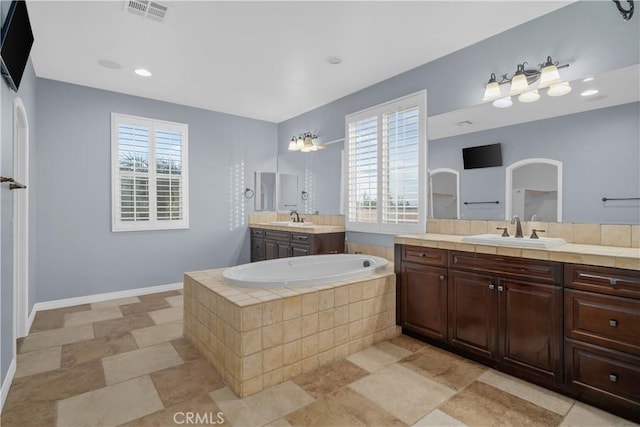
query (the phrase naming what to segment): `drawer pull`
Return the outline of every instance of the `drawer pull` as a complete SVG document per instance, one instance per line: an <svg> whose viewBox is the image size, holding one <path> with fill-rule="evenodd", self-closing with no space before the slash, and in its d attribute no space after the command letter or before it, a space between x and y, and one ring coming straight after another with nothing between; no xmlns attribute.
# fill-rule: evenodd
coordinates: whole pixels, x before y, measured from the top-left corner
<svg viewBox="0 0 640 427"><path fill-rule="evenodd" d="M441 280L445 280L446 278L446 276L444 275L440 275L439 278Z"/></svg>
<svg viewBox="0 0 640 427"><path fill-rule="evenodd" d="M488 288L491 290L494 290L495 289L495 285L493 284L489 284Z"/></svg>
<svg viewBox="0 0 640 427"><path fill-rule="evenodd" d="M636 281L631 279L618 279L606 276L590 274L586 273L579 273L579 277L581 277L591 279L603 280L608 281L611 286L617 286L618 282L621 281L627 282L633 284L640 284L640 281Z"/></svg>
<svg viewBox="0 0 640 427"><path fill-rule="evenodd" d="M616 383L618 380L618 375L616 374L609 374L609 378L612 383Z"/></svg>
<svg viewBox="0 0 640 427"><path fill-rule="evenodd" d="M618 323L618 321L614 319L610 319L609 322L609 326L613 328L617 327Z"/></svg>
<svg viewBox="0 0 640 427"><path fill-rule="evenodd" d="M502 286L498 286L498 290L499 292L503 292L504 291L504 287Z"/></svg>
<svg viewBox="0 0 640 427"><path fill-rule="evenodd" d="M418 256L422 257L426 257L427 256L426 253L420 253L420 255Z"/></svg>

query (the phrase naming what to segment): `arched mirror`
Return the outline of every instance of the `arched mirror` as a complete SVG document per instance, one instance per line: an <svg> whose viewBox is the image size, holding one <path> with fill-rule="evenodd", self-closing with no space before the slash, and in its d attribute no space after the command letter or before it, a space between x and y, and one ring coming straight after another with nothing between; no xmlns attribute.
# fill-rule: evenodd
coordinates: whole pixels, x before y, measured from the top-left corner
<svg viewBox="0 0 640 427"><path fill-rule="evenodd" d="M562 162L556 160L541 158L530 158L513 163L506 168L505 218L509 219L516 215L524 221L562 222Z"/></svg>
<svg viewBox="0 0 640 427"><path fill-rule="evenodd" d="M439 168L429 171L429 195L430 217L440 219L460 219L460 210L459 193L460 189L459 182L459 171L447 168Z"/></svg>

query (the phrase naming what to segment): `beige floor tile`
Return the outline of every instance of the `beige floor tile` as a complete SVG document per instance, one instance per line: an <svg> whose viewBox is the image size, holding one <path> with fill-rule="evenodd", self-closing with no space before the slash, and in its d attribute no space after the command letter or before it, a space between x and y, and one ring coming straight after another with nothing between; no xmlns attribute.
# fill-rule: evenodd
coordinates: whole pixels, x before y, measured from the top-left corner
<svg viewBox="0 0 640 427"><path fill-rule="evenodd" d="M76 396L58 402L58 413L57 426L81 426L116 425L127 422L159 410L163 409L163 405L155 389L152 381L148 376L144 376Z"/></svg>
<svg viewBox="0 0 640 427"><path fill-rule="evenodd" d="M428 414L416 422L412 427L465 427L467 425L437 409L432 411Z"/></svg>
<svg viewBox="0 0 640 427"><path fill-rule="evenodd" d="M571 398L561 395L527 382L493 370L488 370L477 379L496 388L514 395L563 416L567 414L575 401Z"/></svg>
<svg viewBox="0 0 640 427"><path fill-rule="evenodd" d="M123 317L120 307L117 306L113 307L109 307L100 309L83 311L65 314L64 319L64 326L67 327L93 323L100 321Z"/></svg>
<svg viewBox="0 0 640 427"><path fill-rule="evenodd" d="M285 419L287 418L281 418L279 419L274 421L264 426L265 427L292 427L292 425Z"/></svg>
<svg viewBox="0 0 640 427"><path fill-rule="evenodd" d="M91 308L90 304L80 305L49 310L40 311L36 313L35 317L30 329L29 333L33 333L53 329L62 328L64 325L64 314L69 313L87 310Z"/></svg>
<svg viewBox="0 0 640 427"><path fill-rule="evenodd" d="M183 425L186 426L209 426L230 425L225 419L223 414L207 393L190 400L182 402L124 424L120 427L152 427L175 426ZM199 423L196 423L195 414L200 414ZM188 419L189 413L194 415Z"/></svg>
<svg viewBox="0 0 640 427"><path fill-rule="evenodd" d="M455 391L399 365L394 364L376 372L353 383L349 387L366 397L405 423L412 424L455 394Z"/></svg>
<svg viewBox="0 0 640 427"><path fill-rule="evenodd" d="M109 336L118 336L129 332L135 329L139 329L152 326L155 324L149 315L145 312L141 313L137 313L120 318L96 322L93 325L96 337Z"/></svg>
<svg viewBox="0 0 640 427"><path fill-rule="evenodd" d="M129 297L109 300L97 302L91 304L91 309L94 310L120 306L121 305L131 304L140 302L140 298L133 296L135 297Z"/></svg>
<svg viewBox="0 0 640 427"><path fill-rule="evenodd" d="M109 385L181 364L183 363L182 359L173 346L169 343L164 343L158 345L144 348L108 357L102 359L106 383Z"/></svg>
<svg viewBox="0 0 640 427"><path fill-rule="evenodd" d="M351 427L384 426L405 426L405 424L388 412L376 405L370 400L351 389L347 387L338 390L286 416L286 420L294 427L320 426Z"/></svg>
<svg viewBox="0 0 640 427"><path fill-rule="evenodd" d="M243 426L252 426L263 425L276 420L311 403L314 399L301 388L291 381L287 381L242 399L238 398L229 387L225 387L210 394L213 399L232 425Z"/></svg>
<svg viewBox="0 0 640 427"><path fill-rule="evenodd" d="M349 356L347 359L366 370L370 372L375 372L400 360L412 354L412 352L385 341Z"/></svg>
<svg viewBox="0 0 640 427"><path fill-rule="evenodd" d="M401 335L388 341L395 345L403 348L411 352L415 352L429 346L427 344L405 335Z"/></svg>
<svg viewBox="0 0 640 427"><path fill-rule="evenodd" d="M170 306L164 297L153 295L146 295L144 296L140 296L140 302L138 303L129 304L120 306L120 309L123 315L128 316L133 315L137 313L145 313L151 311L169 308Z"/></svg>
<svg viewBox="0 0 640 427"><path fill-rule="evenodd" d="M616 416L580 402L576 402L564 419L560 425L562 427L599 427L606 426L610 427L635 426L639 426L636 423Z"/></svg>
<svg viewBox="0 0 640 427"><path fill-rule="evenodd" d="M165 309L149 312L149 315L157 325L171 322L180 321L183 319L183 306L178 306Z"/></svg>
<svg viewBox="0 0 640 427"><path fill-rule="evenodd" d="M176 366L152 373L150 376L166 408L167 407L195 398L200 395L209 393L223 387L224 383L222 379L213 367L204 359L196 359Z"/></svg>
<svg viewBox="0 0 640 427"><path fill-rule="evenodd" d="M94 338L94 333L92 324L55 329L29 334L22 343L21 348L22 353L58 346L90 339Z"/></svg>
<svg viewBox="0 0 640 427"><path fill-rule="evenodd" d="M166 297L165 300L173 307L182 307L183 305L183 297L182 295L178 295L176 296Z"/></svg>
<svg viewBox="0 0 640 427"><path fill-rule="evenodd" d="M441 411L462 422L469 425L476 425L480 423L487 425L524 426L539 427L556 426L561 422L562 416L520 398L479 381L475 381L439 407Z"/></svg>
<svg viewBox="0 0 640 427"><path fill-rule="evenodd" d="M131 334L127 333L126 334L115 336L105 336L70 344L62 345L62 360L61 364L66 367L92 360L114 355L134 350L138 348Z"/></svg>
<svg viewBox="0 0 640 427"><path fill-rule="evenodd" d="M186 363L186 361L195 360L203 357L196 347L191 344L184 336L175 340L171 341L171 343L182 358Z"/></svg>
<svg viewBox="0 0 640 427"><path fill-rule="evenodd" d="M131 331L131 333L136 341L138 347L145 347L174 340L183 337L183 321L175 322L158 325Z"/></svg>
<svg viewBox="0 0 640 427"><path fill-rule="evenodd" d="M369 372L349 361L344 359L325 365L312 371L294 377L292 381L301 387L312 396L316 398L329 394L369 374Z"/></svg>
<svg viewBox="0 0 640 427"><path fill-rule="evenodd" d="M14 378L18 378L57 369L61 367L61 347L53 347L45 349L21 354L17 354L17 366Z"/></svg>

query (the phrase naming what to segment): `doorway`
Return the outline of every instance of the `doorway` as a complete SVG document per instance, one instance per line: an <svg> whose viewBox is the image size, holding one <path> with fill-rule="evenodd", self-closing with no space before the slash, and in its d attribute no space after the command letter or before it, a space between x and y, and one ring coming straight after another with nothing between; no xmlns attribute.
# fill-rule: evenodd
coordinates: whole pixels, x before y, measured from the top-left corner
<svg viewBox="0 0 640 427"><path fill-rule="evenodd" d="M27 113L21 98L16 98L14 102L13 115L13 148L14 158L13 167L15 180L26 185L28 188L13 190L13 251L14 311L14 330L15 338L24 337L27 333L28 308L29 238L29 202L28 198L29 184L29 127Z"/></svg>

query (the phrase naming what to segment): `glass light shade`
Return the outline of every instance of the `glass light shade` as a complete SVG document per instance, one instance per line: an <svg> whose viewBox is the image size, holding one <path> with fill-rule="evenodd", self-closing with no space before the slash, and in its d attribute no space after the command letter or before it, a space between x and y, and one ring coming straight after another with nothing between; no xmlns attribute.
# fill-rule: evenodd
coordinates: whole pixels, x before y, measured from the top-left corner
<svg viewBox="0 0 640 427"><path fill-rule="evenodd" d="M297 143L297 139L294 137L293 137L290 142L288 148L289 151L298 151Z"/></svg>
<svg viewBox="0 0 640 427"><path fill-rule="evenodd" d="M558 83L561 83L561 79L557 67L553 64L546 66L542 69L540 79L539 88L545 88Z"/></svg>
<svg viewBox="0 0 640 427"><path fill-rule="evenodd" d="M518 74L513 77L511 84L509 95L513 96L525 92L529 91L529 87L527 79L524 74Z"/></svg>
<svg viewBox="0 0 640 427"><path fill-rule="evenodd" d="M484 93L483 101L491 101L496 99L502 97L502 92L501 94L500 85L496 82L495 81L487 83L485 90L485 95Z"/></svg>
<svg viewBox="0 0 640 427"><path fill-rule="evenodd" d="M297 148L298 150L302 150L304 146L304 141L302 137L299 137L297 140L297 144L296 142Z"/></svg>
<svg viewBox="0 0 640 427"><path fill-rule="evenodd" d="M519 95L518 100L523 103L529 103L534 102L540 99L540 95L537 90L531 90L533 91L526 92Z"/></svg>
<svg viewBox="0 0 640 427"><path fill-rule="evenodd" d="M556 97L565 95L571 92L572 89L568 82L562 82L557 84L551 85L547 92L548 95Z"/></svg>
<svg viewBox="0 0 640 427"><path fill-rule="evenodd" d="M513 105L513 103L510 96L509 97L501 98L494 101L493 102L493 106L497 108L507 108Z"/></svg>

